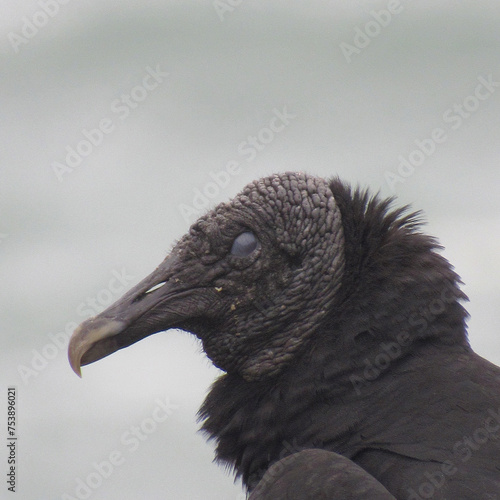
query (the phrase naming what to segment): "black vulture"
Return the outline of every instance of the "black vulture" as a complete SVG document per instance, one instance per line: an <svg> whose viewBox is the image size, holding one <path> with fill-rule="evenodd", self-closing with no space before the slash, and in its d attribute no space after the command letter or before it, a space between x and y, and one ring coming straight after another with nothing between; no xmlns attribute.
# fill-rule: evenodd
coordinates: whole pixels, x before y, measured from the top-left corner
<svg viewBox="0 0 500 500"><path fill-rule="evenodd" d="M392 208L392 201L351 187L337 178L326 180L303 173L280 173L253 182L229 203L222 203L195 222L157 269L101 314L84 322L74 333L69 344L69 361L78 375L81 365L92 363L153 333L176 327L197 335L211 361L225 372L213 385L200 410L203 431L216 442L216 460L233 468L254 499L310 499L500 499L500 369L473 352L467 339L465 297L460 288L461 280L447 260L440 255L437 240L420 232L420 214Z"/></svg>

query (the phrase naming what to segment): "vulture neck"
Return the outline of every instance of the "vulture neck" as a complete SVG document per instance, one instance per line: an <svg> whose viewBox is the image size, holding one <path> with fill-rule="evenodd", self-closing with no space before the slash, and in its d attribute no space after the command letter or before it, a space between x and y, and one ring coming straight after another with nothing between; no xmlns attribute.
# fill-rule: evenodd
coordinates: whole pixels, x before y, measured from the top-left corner
<svg viewBox="0 0 500 500"><path fill-rule="evenodd" d="M370 445L370 438L377 445L377 438L393 423L399 426L404 414L399 414L395 402L403 400L419 386L419 398L426 398L426 391L435 392L442 367L448 357L450 364L458 357L468 356L470 351L467 346L442 346L423 341L414 346L411 354L404 352L390 361L386 369L377 369L375 355L370 370L365 370L366 364L350 368L335 356L317 349L304 353L299 362L278 376L266 381L248 382L238 375L226 374L216 381L200 410L200 418L205 420L202 428L216 443L216 460L232 468L250 490L255 487L269 467L280 459L304 449L319 448L336 452L353 459ZM410 421L408 425L408 439L412 442Z"/></svg>
<svg viewBox="0 0 500 500"><path fill-rule="evenodd" d="M269 466L284 457L305 448L320 448L333 451L352 458L371 446L384 448L384 430L394 425L404 428L398 435L410 442L418 441L412 433L411 422L405 424L407 415L424 410L410 396L418 386L418 399L436 397L436 388L445 377L446 363L473 356L466 338L466 312L459 302L467 299L458 286L460 280L446 260L435 251L438 246L434 239L418 232L417 214L404 215L404 209L388 213L390 199L382 202L358 191L354 192L337 180L330 185L342 214L345 239L345 268L340 289L314 332L289 366L271 378L249 383L236 373L225 374L214 385L200 410L200 419L205 421L202 428L216 443L216 459L234 468L250 490L255 486Z"/></svg>

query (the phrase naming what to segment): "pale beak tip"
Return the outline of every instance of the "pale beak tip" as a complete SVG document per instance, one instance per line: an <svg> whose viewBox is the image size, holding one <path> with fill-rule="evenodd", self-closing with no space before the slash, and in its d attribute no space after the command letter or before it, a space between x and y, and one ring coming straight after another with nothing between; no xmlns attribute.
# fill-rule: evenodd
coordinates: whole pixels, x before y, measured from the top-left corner
<svg viewBox="0 0 500 500"><path fill-rule="evenodd" d="M69 358L70 365L75 374L82 378L80 360L75 358L70 351L68 358Z"/></svg>
<svg viewBox="0 0 500 500"><path fill-rule="evenodd" d="M74 372L81 378L81 369L82 359L91 348L95 347L96 343L114 336L119 333L124 329L124 322L107 318L102 318L98 317L89 319L77 327L70 340L68 347L68 357L70 365ZM89 361L88 355L84 363L84 365L96 359L100 359L100 356Z"/></svg>

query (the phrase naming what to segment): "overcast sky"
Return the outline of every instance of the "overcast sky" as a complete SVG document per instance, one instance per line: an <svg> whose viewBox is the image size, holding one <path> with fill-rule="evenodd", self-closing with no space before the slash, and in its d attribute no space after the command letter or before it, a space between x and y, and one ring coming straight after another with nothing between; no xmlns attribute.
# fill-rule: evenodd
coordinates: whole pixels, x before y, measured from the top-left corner
<svg viewBox="0 0 500 500"><path fill-rule="evenodd" d="M499 365L500 241L500 4L496 1L245 1L24 1L0 3L0 381L1 475L7 472L6 388L17 387L17 488L23 500L114 499L244 500L243 490L228 471L212 463L213 448L197 430L196 413L212 381L219 375L190 335L176 330L158 334L83 369L83 380L75 376L67 362L66 343L76 325L105 307L157 266L175 242L204 209L231 198L253 179L278 171L301 170L324 177L336 175L424 211L427 231L438 237L466 286L471 344L479 353ZM8 489L2 480L0 498Z"/></svg>

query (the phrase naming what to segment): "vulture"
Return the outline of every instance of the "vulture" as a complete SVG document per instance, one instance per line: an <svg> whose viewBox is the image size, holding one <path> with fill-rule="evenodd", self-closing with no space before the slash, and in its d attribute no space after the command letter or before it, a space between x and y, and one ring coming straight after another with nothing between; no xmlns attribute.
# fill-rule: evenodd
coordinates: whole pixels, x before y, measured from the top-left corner
<svg viewBox="0 0 500 500"><path fill-rule="evenodd" d="M420 213L393 207L394 202L333 178L327 180L304 173L287 172L269 176L248 184L238 196L203 215L175 245L161 265L106 310L78 326L69 342L69 361L78 376L81 368L154 333L175 328L197 335L208 358L225 373L214 382L199 412L203 432L216 443L216 461L230 467L246 486L250 500L392 499L405 500L500 500L500 368L474 353L468 341L462 281L440 252L438 241L422 232Z"/></svg>

